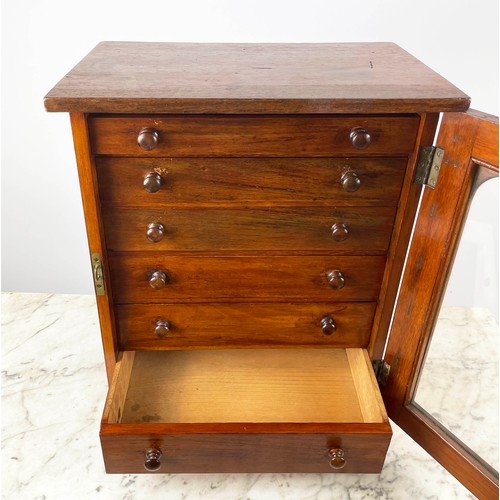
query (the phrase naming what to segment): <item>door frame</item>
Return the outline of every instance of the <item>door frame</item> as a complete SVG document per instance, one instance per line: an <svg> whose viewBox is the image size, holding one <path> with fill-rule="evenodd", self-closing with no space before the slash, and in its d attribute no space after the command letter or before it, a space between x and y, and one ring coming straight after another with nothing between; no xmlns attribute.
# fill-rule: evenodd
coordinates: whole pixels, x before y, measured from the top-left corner
<svg viewBox="0 0 500 500"><path fill-rule="evenodd" d="M390 366L389 377L382 393L390 418L406 432L478 498L498 498L498 475L468 447L449 432L422 408L412 401L428 349L461 236L470 205L471 193L485 180L498 175L498 118L469 109L468 113L444 113L436 145L445 150L436 189L424 189L402 280L384 359Z"/></svg>

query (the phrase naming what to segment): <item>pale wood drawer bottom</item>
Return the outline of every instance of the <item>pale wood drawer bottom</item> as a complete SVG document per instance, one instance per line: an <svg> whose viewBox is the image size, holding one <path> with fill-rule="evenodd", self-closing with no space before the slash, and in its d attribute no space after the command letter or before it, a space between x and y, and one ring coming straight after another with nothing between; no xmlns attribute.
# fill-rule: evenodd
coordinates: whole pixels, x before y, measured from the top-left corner
<svg viewBox="0 0 500 500"><path fill-rule="evenodd" d="M363 349L302 349L259 349L128 352L121 353L109 392L101 426L101 441L107 471L119 473L144 473L145 451L156 448L162 452L160 472L380 472L391 437L391 430L367 352ZM341 470L330 467L329 449L342 448L346 462Z"/></svg>

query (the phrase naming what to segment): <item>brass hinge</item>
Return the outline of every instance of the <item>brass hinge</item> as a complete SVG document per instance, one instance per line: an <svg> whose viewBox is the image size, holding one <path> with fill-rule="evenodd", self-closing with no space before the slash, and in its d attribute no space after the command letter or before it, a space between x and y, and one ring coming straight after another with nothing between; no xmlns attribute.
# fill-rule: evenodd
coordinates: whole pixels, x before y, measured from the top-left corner
<svg viewBox="0 0 500 500"><path fill-rule="evenodd" d="M434 189L436 185L444 154L444 150L434 146L423 147L420 153L416 169L415 180L414 182L421 185L427 186Z"/></svg>
<svg viewBox="0 0 500 500"><path fill-rule="evenodd" d="M100 254L98 253L91 253L91 257L93 276L94 282L95 292L97 296L101 296L105 295L105 291L103 271Z"/></svg>
<svg viewBox="0 0 500 500"><path fill-rule="evenodd" d="M387 382L389 376L390 370L390 365L383 360L373 360L372 363L376 378L379 386L385 386Z"/></svg>

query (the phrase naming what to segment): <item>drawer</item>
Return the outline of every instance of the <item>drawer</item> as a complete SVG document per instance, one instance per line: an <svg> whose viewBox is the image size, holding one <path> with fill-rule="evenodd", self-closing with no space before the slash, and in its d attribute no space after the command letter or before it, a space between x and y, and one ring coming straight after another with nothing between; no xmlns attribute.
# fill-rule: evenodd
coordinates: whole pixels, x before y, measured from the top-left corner
<svg viewBox="0 0 500 500"><path fill-rule="evenodd" d="M316 252L325 251L338 254L384 254L388 247L392 231L396 207L347 208L311 207L211 208L192 206L183 207L103 207L103 218L108 249L115 251L152 251L169 250L192 251L312 251Z"/></svg>
<svg viewBox="0 0 500 500"><path fill-rule="evenodd" d="M380 472L391 437L391 430L367 353L362 349L242 349L228 350L137 352L124 352L115 369L101 425L101 442L107 473L145 473L146 452L151 460L147 464L150 469L159 467L158 472L343 472L347 473ZM332 468L329 453L336 454L332 465L343 468Z"/></svg>
<svg viewBox="0 0 500 500"><path fill-rule="evenodd" d="M113 288L112 293L116 303L133 303L137 302L158 303L223 300L232 299L236 301L246 298L279 301L297 300L336 301L372 301L377 300L385 266L385 258L377 256L364 257L324 256L287 256L203 257L149 253L117 253L108 255Z"/></svg>
<svg viewBox="0 0 500 500"><path fill-rule="evenodd" d="M367 204L382 203L396 205L400 192L406 165L405 158L196 158L135 158L97 157L96 162L100 199L103 204L146 206L155 204L233 202L243 203L326 202L338 205Z"/></svg>
<svg viewBox="0 0 500 500"><path fill-rule="evenodd" d="M98 155L158 157L235 156L320 156L397 155L407 156L413 151L419 122L418 115L382 115L378 116L354 115L290 115L286 116L210 115L152 115L143 116L131 115L127 116L90 116L88 120L92 152ZM144 145L153 149L146 150L139 146L138 141L140 133Z"/></svg>
<svg viewBox="0 0 500 500"><path fill-rule="evenodd" d="M369 339L376 303L280 303L160 304L123 305L115 307L115 313L120 349L128 350L206 348L270 347L305 346L367 347Z"/></svg>

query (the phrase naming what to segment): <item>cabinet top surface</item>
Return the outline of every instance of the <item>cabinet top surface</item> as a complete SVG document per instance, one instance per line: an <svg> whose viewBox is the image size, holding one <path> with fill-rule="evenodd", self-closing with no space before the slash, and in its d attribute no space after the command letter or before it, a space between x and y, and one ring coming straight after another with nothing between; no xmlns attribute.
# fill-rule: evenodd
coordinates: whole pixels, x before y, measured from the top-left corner
<svg viewBox="0 0 500 500"><path fill-rule="evenodd" d="M463 111L469 107L469 98L461 91L395 44L389 43L281 44L160 43L141 42L101 42L44 97L47 111L71 111L99 113L397 113Z"/></svg>

